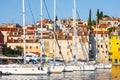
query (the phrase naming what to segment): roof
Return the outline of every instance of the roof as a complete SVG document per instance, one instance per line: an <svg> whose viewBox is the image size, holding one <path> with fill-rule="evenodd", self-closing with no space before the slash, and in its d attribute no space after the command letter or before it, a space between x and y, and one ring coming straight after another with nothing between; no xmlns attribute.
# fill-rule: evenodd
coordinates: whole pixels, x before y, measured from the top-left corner
<svg viewBox="0 0 120 80"><path fill-rule="evenodd" d="M101 24L100 23L99 28L107 28L107 25L105 24Z"/></svg>
<svg viewBox="0 0 120 80"><path fill-rule="evenodd" d="M92 31L93 34L108 34L108 31Z"/></svg>

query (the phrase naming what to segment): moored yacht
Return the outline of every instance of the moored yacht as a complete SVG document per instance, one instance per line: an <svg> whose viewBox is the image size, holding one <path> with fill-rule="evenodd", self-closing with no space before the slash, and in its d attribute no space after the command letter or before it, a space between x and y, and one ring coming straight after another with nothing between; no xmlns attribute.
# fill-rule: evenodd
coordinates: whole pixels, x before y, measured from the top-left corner
<svg viewBox="0 0 120 80"><path fill-rule="evenodd" d="M24 0L22 0L23 15L23 34L24 48L24 56L23 61L24 59L24 64L15 64L17 63L9 64L10 63L6 64L0 64L0 70L1 74L7 74L22 75L28 75L31 74L29 75L34 74L32 75L40 74L38 75L43 74L47 74L47 69L44 68L44 66L37 64L39 65L34 65L26 64L26 34L25 30L26 32L25 27L25 11L24 4Z"/></svg>
<svg viewBox="0 0 120 80"><path fill-rule="evenodd" d="M56 64L50 64L48 68L48 73L62 73L64 69L64 65L63 64L59 64L55 63Z"/></svg>
<svg viewBox="0 0 120 80"><path fill-rule="evenodd" d="M42 75L40 74L44 75L48 74L47 73L46 69L43 68L43 70L41 67L32 65L28 65L14 64L9 64L5 65L0 65L0 72L4 75Z"/></svg>

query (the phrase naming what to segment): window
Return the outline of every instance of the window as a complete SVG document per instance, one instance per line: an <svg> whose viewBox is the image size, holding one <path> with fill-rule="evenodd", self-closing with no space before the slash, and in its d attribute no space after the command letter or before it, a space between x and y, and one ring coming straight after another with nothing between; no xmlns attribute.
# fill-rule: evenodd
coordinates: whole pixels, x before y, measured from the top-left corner
<svg viewBox="0 0 120 80"><path fill-rule="evenodd" d="M106 49L108 47L106 44Z"/></svg>
<svg viewBox="0 0 120 80"><path fill-rule="evenodd" d="M115 61L113 62L118 63L118 59L117 58L113 60Z"/></svg>
<svg viewBox="0 0 120 80"><path fill-rule="evenodd" d="M109 55L112 55L112 52L109 52Z"/></svg>
<svg viewBox="0 0 120 80"><path fill-rule="evenodd" d="M109 35L109 39L112 39L111 35L110 37Z"/></svg>
<svg viewBox="0 0 120 80"><path fill-rule="evenodd" d="M112 60L113 59L109 58L109 61L112 62Z"/></svg>
<svg viewBox="0 0 120 80"><path fill-rule="evenodd" d="M109 46L111 43L112 42L109 42Z"/></svg>
<svg viewBox="0 0 120 80"><path fill-rule="evenodd" d="M103 45L101 45L101 48L103 48Z"/></svg>
<svg viewBox="0 0 120 80"><path fill-rule="evenodd" d="M20 35L20 32L18 32L18 35Z"/></svg>
<svg viewBox="0 0 120 80"><path fill-rule="evenodd" d="M99 49L99 44L98 47Z"/></svg>
<svg viewBox="0 0 120 80"><path fill-rule="evenodd" d="M38 46L36 46L36 49L38 49Z"/></svg>
<svg viewBox="0 0 120 80"><path fill-rule="evenodd" d="M97 50L98 53L101 51Z"/></svg>
<svg viewBox="0 0 120 80"><path fill-rule="evenodd" d="M107 53L109 51L106 51L106 55Z"/></svg>
<svg viewBox="0 0 120 80"><path fill-rule="evenodd" d="M14 34L15 35L17 35L16 31Z"/></svg>
<svg viewBox="0 0 120 80"><path fill-rule="evenodd" d="M119 53L120 51L120 46L118 49Z"/></svg>
<svg viewBox="0 0 120 80"><path fill-rule="evenodd" d="M119 45L118 41L116 44L117 45Z"/></svg>
<svg viewBox="0 0 120 80"><path fill-rule="evenodd" d="M28 49L28 46L26 46L26 49Z"/></svg>
<svg viewBox="0 0 120 80"><path fill-rule="evenodd" d="M101 37L103 37L103 34L101 34Z"/></svg>
<svg viewBox="0 0 120 80"><path fill-rule="evenodd" d="M107 38L107 33L106 36Z"/></svg>
<svg viewBox="0 0 120 80"><path fill-rule="evenodd" d="M30 46L30 49L32 49L32 46Z"/></svg>

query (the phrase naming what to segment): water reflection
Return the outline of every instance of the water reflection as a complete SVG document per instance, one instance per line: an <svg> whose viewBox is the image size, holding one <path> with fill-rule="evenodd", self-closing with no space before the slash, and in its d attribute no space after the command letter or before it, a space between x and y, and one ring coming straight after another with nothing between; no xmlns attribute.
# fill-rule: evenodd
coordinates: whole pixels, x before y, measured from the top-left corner
<svg viewBox="0 0 120 80"><path fill-rule="evenodd" d="M112 66L112 80L120 80L120 66Z"/></svg>
<svg viewBox="0 0 120 80"><path fill-rule="evenodd" d="M102 69L94 71L83 71L79 72L81 71L67 72L59 74L55 74L45 75L34 75L36 76L32 75L26 75L22 76L24 75L18 75L20 76L17 75L3 76L2 75L0 80L120 80L120 67L116 67L116 66L112 68L112 72L110 69Z"/></svg>

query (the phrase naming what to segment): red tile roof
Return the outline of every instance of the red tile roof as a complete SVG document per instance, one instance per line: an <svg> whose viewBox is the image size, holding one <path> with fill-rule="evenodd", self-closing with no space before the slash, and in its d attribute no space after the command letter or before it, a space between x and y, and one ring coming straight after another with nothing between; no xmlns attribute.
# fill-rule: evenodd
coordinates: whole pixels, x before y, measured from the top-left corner
<svg viewBox="0 0 120 80"><path fill-rule="evenodd" d="M101 24L100 23L99 28L107 28L107 25L105 24Z"/></svg>
<svg viewBox="0 0 120 80"><path fill-rule="evenodd" d="M108 34L108 31L92 31L93 34Z"/></svg>

